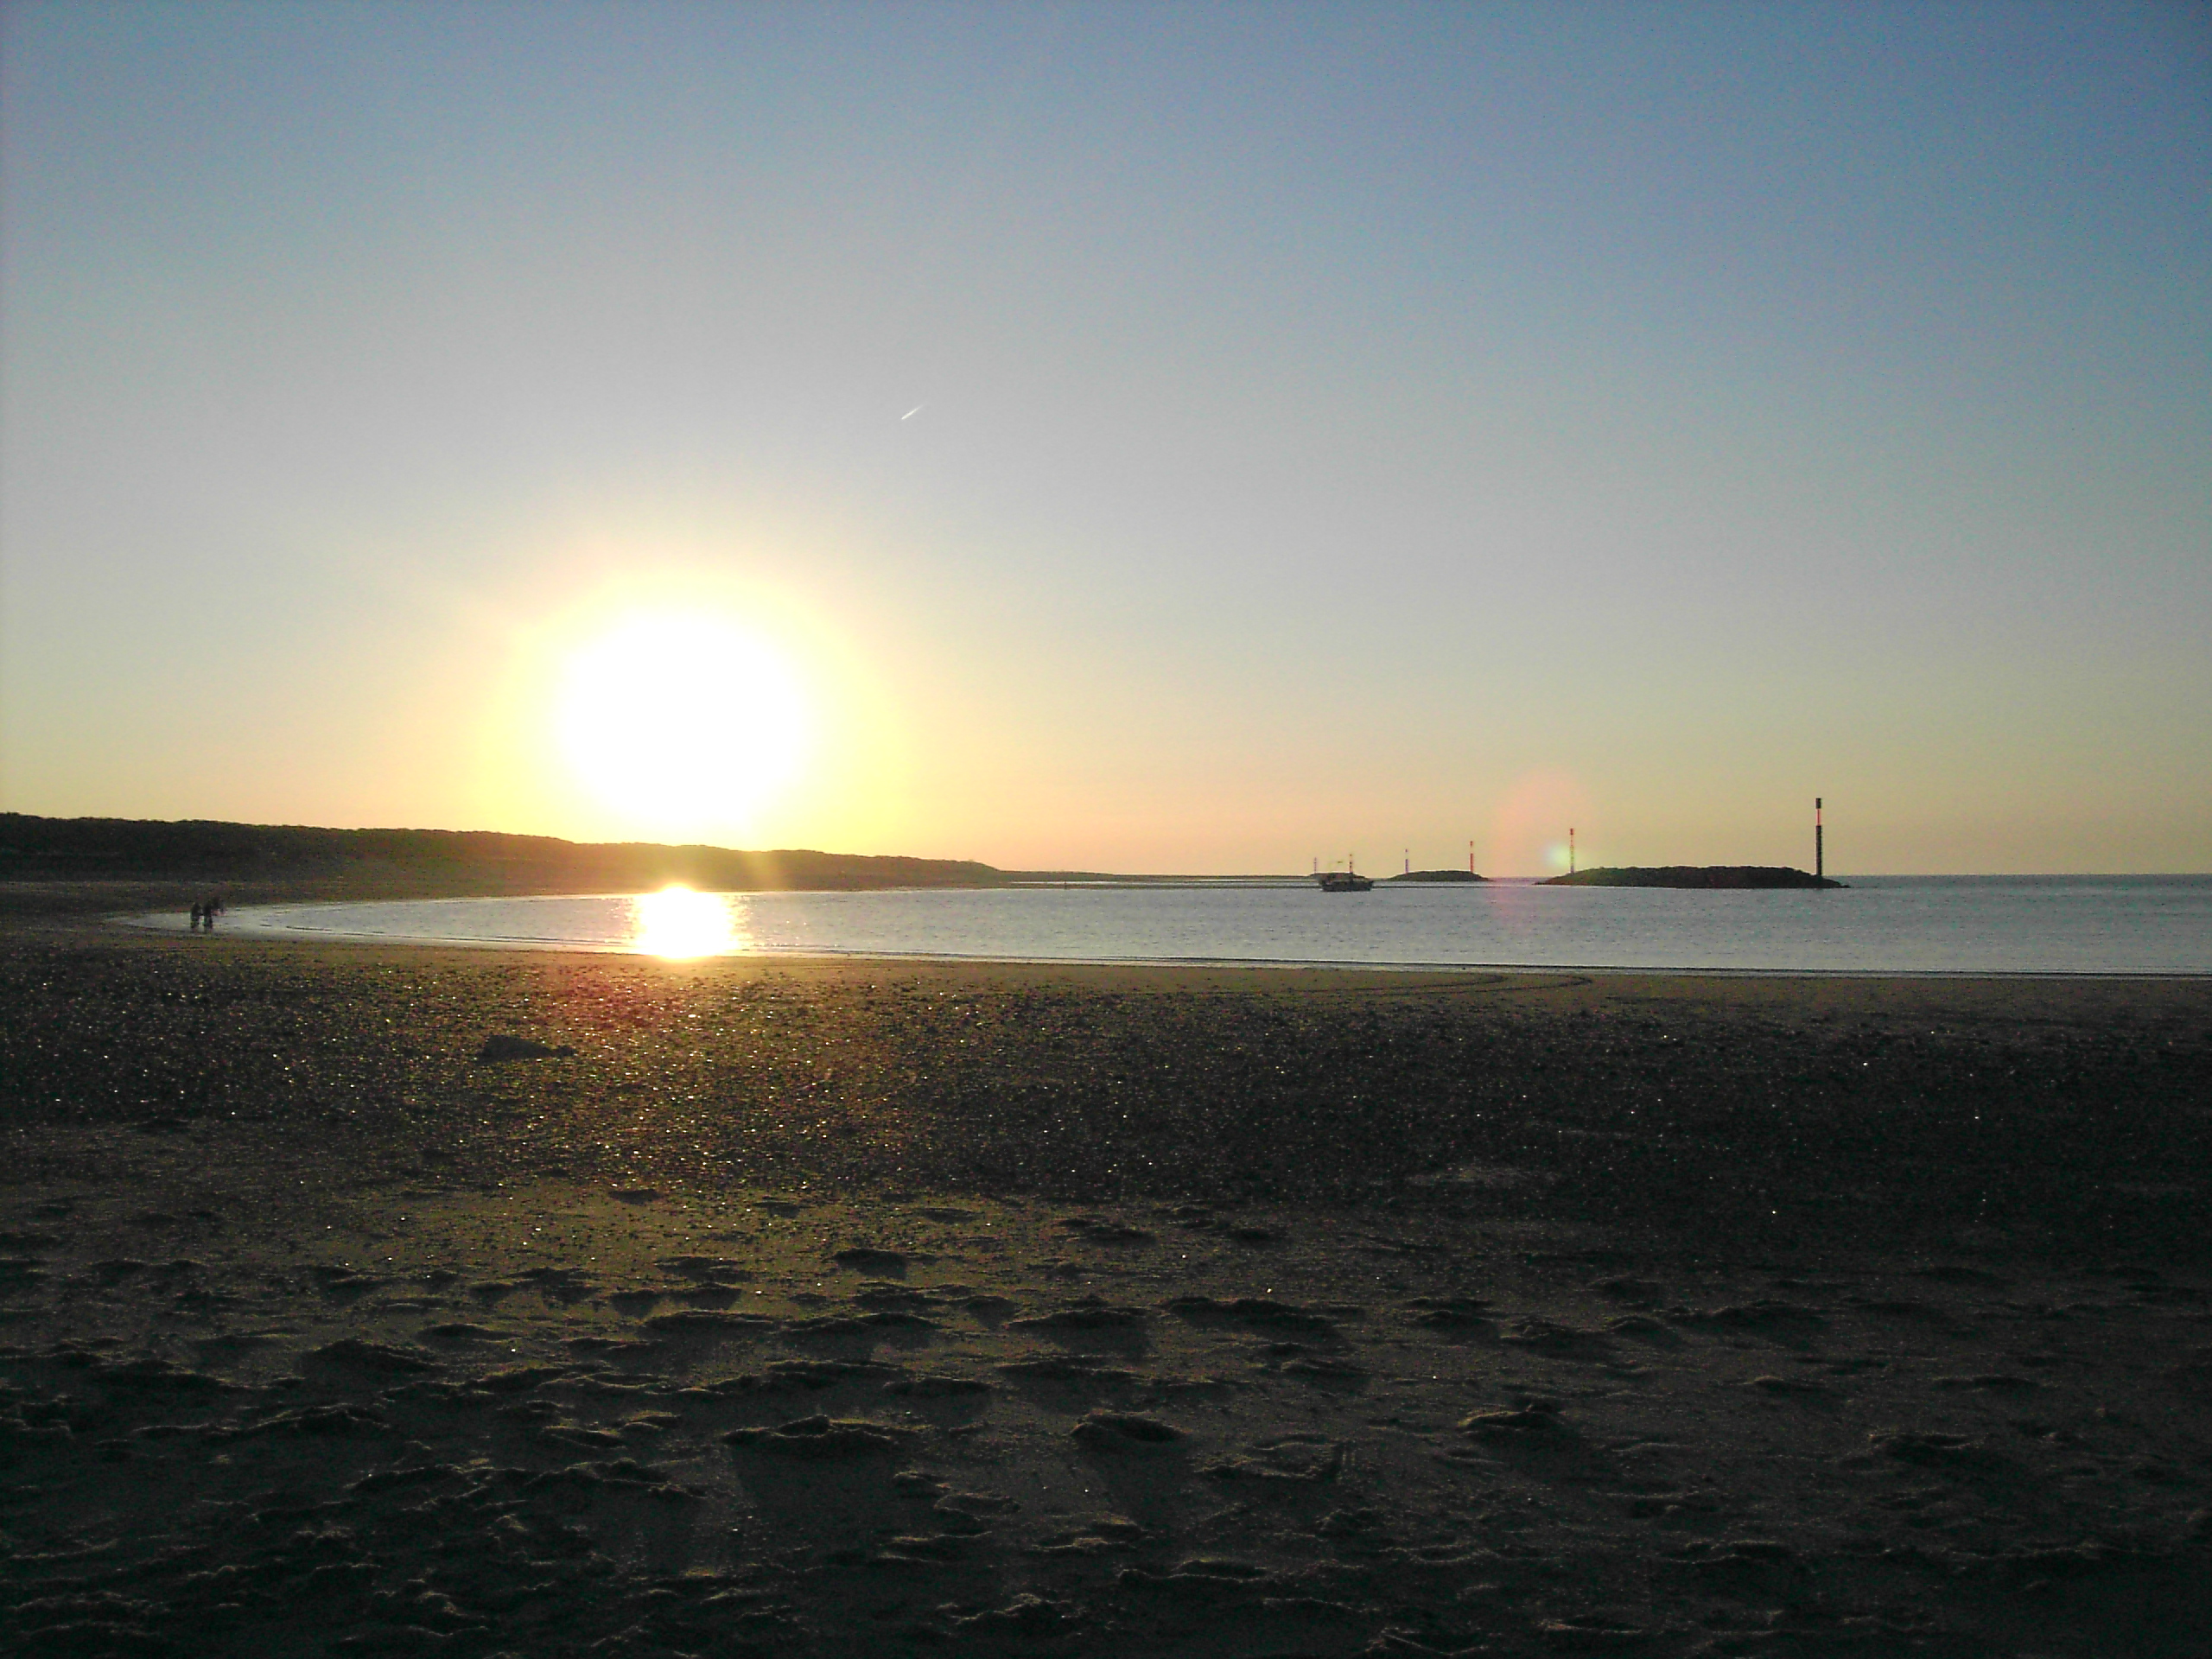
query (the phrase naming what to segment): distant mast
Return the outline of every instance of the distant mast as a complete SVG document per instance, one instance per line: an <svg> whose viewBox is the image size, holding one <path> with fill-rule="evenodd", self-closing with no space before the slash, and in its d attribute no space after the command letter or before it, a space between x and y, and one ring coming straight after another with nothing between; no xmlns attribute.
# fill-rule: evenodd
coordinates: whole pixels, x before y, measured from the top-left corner
<svg viewBox="0 0 2212 1659"><path fill-rule="evenodd" d="M1569 832L1570 874L1576 873L1575 830L1571 825Z"/></svg>
<svg viewBox="0 0 2212 1659"><path fill-rule="evenodd" d="M1475 858L1474 842L1471 837L1468 842L1468 871L1471 877L1475 873Z"/></svg>
<svg viewBox="0 0 2212 1659"><path fill-rule="evenodd" d="M1824 878L1824 834L1822 822L1822 798L1815 798L1815 878Z"/></svg>
<svg viewBox="0 0 2212 1659"><path fill-rule="evenodd" d="M1410 861L1409 848L1404 850L1403 861L1403 873L1410 876Z"/></svg>

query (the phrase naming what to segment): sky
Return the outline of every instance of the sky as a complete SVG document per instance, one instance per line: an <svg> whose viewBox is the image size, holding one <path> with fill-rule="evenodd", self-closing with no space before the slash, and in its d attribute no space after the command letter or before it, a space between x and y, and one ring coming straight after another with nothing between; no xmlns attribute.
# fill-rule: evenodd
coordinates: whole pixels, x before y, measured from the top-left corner
<svg viewBox="0 0 2212 1659"><path fill-rule="evenodd" d="M1573 826L1580 863L1809 863L1815 797L1822 797L1831 874L2212 871L2212 10L2196 4L1316 5L12 3L0 13L0 808L38 814L448 828L975 858L1007 868L1207 872L1453 867L1548 874Z"/></svg>

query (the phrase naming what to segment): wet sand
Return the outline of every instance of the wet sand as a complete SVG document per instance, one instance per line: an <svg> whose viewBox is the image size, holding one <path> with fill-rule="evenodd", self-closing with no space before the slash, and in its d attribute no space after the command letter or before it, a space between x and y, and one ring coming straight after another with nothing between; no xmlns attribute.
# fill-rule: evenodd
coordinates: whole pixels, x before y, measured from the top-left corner
<svg viewBox="0 0 2212 1659"><path fill-rule="evenodd" d="M0 1536L8 1560L0 1647L11 1653L895 1654L2191 1654L2212 1644L2212 982L1459 975L649 961L131 937L20 906L0 944L0 1081L10 1179L0 1212ZM575 1052L482 1062L495 1033Z"/></svg>

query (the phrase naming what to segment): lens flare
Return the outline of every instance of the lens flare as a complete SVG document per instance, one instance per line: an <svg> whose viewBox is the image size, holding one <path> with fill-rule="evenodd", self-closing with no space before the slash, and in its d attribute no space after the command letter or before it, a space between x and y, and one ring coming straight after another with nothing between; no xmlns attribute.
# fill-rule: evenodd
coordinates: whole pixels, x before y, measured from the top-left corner
<svg viewBox="0 0 2212 1659"><path fill-rule="evenodd" d="M743 947L727 898L718 894L701 893L675 884L659 892L633 898L632 950L673 961L731 953Z"/></svg>
<svg viewBox="0 0 2212 1659"><path fill-rule="evenodd" d="M1591 801L1577 779L1563 769L1547 766L1523 774L1515 780L1497 809L1490 840L1496 874L1511 876L1541 876L1566 872L1568 866L1567 830L1578 823L1586 827L1581 868L1591 865L1586 828L1596 817Z"/></svg>

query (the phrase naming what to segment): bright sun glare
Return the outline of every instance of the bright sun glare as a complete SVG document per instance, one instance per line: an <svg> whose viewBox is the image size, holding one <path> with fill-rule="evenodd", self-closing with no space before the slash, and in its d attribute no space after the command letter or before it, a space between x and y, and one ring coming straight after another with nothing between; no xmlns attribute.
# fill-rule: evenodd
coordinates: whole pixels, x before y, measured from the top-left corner
<svg viewBox="0 0 2212 1659"><path fill-rule="evenodd" d="M707 834L741 829L791 780L805 753L809 735L805 704L791 669L778 650L743 626L709 612L630 613L591 639L569 659L559 695L556 725L568 765L594 797L645 832L663 836Z"/></svg>
<svg viewBox="0 0 2212 1659"><path fill-rule="evenodd" d="M721 897L673 885L659 892L634 898L632 948L642 953L674 960L728 953L741 944L728 902Z"/></svg>

